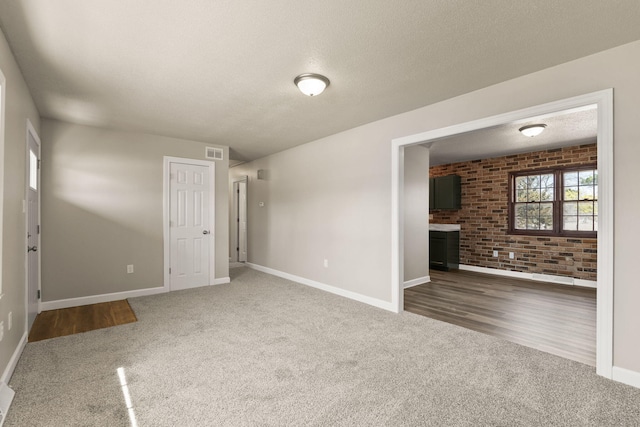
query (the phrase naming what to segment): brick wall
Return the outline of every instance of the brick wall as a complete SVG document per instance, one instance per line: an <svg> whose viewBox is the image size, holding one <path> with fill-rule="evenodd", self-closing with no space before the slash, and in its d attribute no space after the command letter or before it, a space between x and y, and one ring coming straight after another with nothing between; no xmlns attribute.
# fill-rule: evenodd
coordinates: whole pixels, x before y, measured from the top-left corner
<svg viewBox="0 0 640 427"><path fill-rule="evenodd" d="M597 262L597 238L544 237L507 234L508 228L508 172L556 166L578 165L597 162L597 144L590 144L572 147L436 166L430 168L430 177L454 174L461 176L462 208L456 211L431 211L433 218L430 223L453 223L461 225L460 242L460 264L514 271L557 275L596 281ZM499 258L491 256L494 250L499 251ZM509 259L508 252L514 252L515 258Z"/></svg>

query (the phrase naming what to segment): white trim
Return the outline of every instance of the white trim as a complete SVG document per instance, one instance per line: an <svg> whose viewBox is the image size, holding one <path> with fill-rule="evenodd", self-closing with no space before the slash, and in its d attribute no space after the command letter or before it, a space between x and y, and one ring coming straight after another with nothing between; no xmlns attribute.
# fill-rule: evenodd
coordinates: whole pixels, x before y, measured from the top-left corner
<svg viewBox="0 0 640 427"><path fill-rule="evenodd" d="M465 271L477 272L479 273L496 275L500 276L516 278L521 279L527 279L532 280L532 276L531 273L527 273L515 271L503 270L463 264L459 264L459 269Z"/></svg>
<svg viewBox="0 0 640 427"><path fill-rule="evenodd" d="M461 264L460 263L459 268L461 270L506 277L511 277L521 279L540 281L553 283L562 285L595 288L597 287L597 282L595 281L562 276L523 272L506 270Z"/></svg>
<svg viewBox="0 0 640 427"><path fill-rule="evenodd" d="M393 310L399 312L403 310L403 244L403 199L403 155L404 147L428 142L454 135L509 123L516 123L533 118L537 119L547 117L561 111L577 111L597 106L598 122L598 157L599 195L597 285L598 289L597 304L596 373L607 378L612 378L613 356L613 299L614 239L613 148L613 88L599 91L468 122L394 139L391 142L391 180L392 184L391 217L392 259L391 263L392 297Z"/></svg>
<svg viewBox="0 0 640 427"><path fill-rule="evenodd" d="M391 257L391 278L392 296L391 303L393 307L392 311L399 313L404 310L404 292L400 287L400 283L404 283L404 181L404 145L399 144L393 139L391 156L392 162L391 193L392 197L391 208L391 218L392 222L391 233L392 250Z"/></svg>
<svg viewBox="0 0 640 427"><path fill-rule="evenodd" d="M112 293L73 298L58 300L42 302L41 306L43 311L53 310L86 305L108 302L131 298L146 296L169 292L163 287L156 287L154 288L150 288Z"/></svg>
<svg viewBox="0 0 640 427"><path fill-rule="evenodd" d="M15 393L6 383L0 382L0 427L3 425L12 402L15 395Z"/></svg>
<svg viewBox="0 0 640 427"><path fill-rule="evenodd" d="M217 233L215 219L215 161L210 161L167 156L163 156L163 233L164 263L163 267L164 275L164 281L163 286L167 292L171 291L170 286L170 276L169 271L171 264L170 226L170 167L171 163L177 163L209 167L210 193L210 219L211 239L209 239L210 247L210 263L209 285L215 285L215 244L217 237Z"/></svg>
<svg viewBox="0 0 640 427"><path fill-rule="evenodd" d="M14 352L9 360L0 380L2 382L8 384L13 374L18 362L27 343L29 333L25 332L19 342Z"/></svg>
<svg viewBox="0 0 640 427"><path fill-rule="evenodd" d="M252 263L246 262L246 265L253 269L282 278L289 280L318 289L363 303L389 311L394 311L394 307L391 303L350 291L315 281L291 274Z"/></svg>
<svg viewBox="0 0 640 427"><path fill-rule="evenodd" d="M597 281L587 280L585 279L573 278L573 284L574 286L591 288L597 289Z"/></svg>
<svg viewBox="0 0 640 427"><path fill-rule="evenodd" d="M404 282L404 289L430 282L430 276L426 275L428 276L425 276L414 279L407 281Z"/></svg>
<svg viewBox="0 0 640 427"><path fill-rule="evenodd" d="M614 165L613 160L614 142L613 89L598 92L597 100L598 108L598 134L597 138L598 176L598 191L599 195L598 206L597 273L597 320L596 370L598 374L608 378L612 378L613 357L613 328L614 260Z"/></svg>
<svg viewBox="0 0 640 427"><path fill-rule="evenodd" d="M238 239L240 223L236 220L239 218L239 199L237 191L239 188L240 183L244 182L246 187L245 192L245 213L248 215L247 207L248 203L248 186L249 180L247 175L242 175L231 182L232 200L232 214L230 232L230 252L231 256L229 258L230 262L247 262L245 261L239 261L239 252L236 248L240 247ZM237 184L238 188L235 188Z"/></svg>
<svg viewBox="0 0 640 427"><path fill-rule="evenodd" d="M214 279L213 285L217 285L230 283L231 281L230 277L221 277L223 278L218 278Z"/></svg>
<svg viewBox="0 0 640 427"><path fill-rule="evenodd" d="M0 379L0 406L5 417L0 417L0 426L4 425L3 424L14 397L15 393L12 389L7 386L13 374L26 345L28 338L28 332L25 332L16 347Z"/></svg>
<svg viewBox="0 0 640 427"><path fill-rule="evenodd" d="M2 165L4 170L5 133L5 118L6 112L5 108L6 92L6 78L0 69L0 165ZM0 242L4 242L3 235L3 223L4 189L4 173L0 173ZM3 257L3 245L0 243L0 296L2 295L3 285L2 281L3 271L3 267L2 263Z"/></svg>
<svg viewBox="0 0 640 427"><path fill-rule="evenodd" d="M612 369L612 380L617 381L633 387L640 388L640 372L638 372L615 366Z"/></svg>

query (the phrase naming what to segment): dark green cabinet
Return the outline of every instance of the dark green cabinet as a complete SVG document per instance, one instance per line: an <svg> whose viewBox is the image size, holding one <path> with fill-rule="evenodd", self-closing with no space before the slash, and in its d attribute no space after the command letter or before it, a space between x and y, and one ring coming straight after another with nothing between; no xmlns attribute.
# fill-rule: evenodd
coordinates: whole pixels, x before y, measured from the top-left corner
<svg viewBox="0 0 640 427"><path fill-rule="evenodd" d="M451 210L460 209L461 205L461 178L457 175L450 175L446 176L429 178L429 210L447 209Z"/></svg>
<svg viewBox="0 0 640 427"><path fill-rule="evenodd" d="M448 271L450 269L458 269L459 265L459 231L429 231L429 248L430 268Z"/></svg>

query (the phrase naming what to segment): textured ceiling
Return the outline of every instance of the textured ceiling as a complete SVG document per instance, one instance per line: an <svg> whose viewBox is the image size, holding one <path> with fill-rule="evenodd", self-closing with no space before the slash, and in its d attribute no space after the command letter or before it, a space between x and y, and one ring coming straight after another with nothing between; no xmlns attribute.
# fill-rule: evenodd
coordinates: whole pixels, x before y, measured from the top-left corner
<svg viewBox="0 0 640 427"><path fill-rule="evenodd" d="M597 110L594 106L589 108L568 112L562 112L546 117L520 121L457 135L440 139L424 146L430 147L430 164L434 166L444 164L537 151L596 142L597 134ZM539 123L547 125L543 133L535 137L526 137L518 131L522 126Z"/></svg>
<svg viewBox="0 0 640 427"><path fill-rule="evenodd" d="M318 1L296 0L88 0L0 0L0 25L11 46L42 116L76 123L159 134L228 145L236 159L249 160L305 143L352 127L403 112L632 41L640 39L640 0L561 0L512 1L424 0L332 0ZM323 95L311 99L300 94L293 84L293 77L304 72L318 72L330 78L331 85Z"/></svg>

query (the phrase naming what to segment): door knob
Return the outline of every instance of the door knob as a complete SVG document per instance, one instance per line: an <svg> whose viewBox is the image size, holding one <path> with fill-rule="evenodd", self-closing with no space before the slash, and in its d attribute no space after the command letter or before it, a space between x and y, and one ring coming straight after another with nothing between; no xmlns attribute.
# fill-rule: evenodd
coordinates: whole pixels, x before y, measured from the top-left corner
<svg viewBox="0 0 640 427"><path fill-rule="evenodd" d="M37 248L38 250L37 246L31 246L33 247L28 247L28 252L34 251L32 252L37 252Z"/></svg>
<svg viewBox="0 0 640 427"><path fill-rule="evenodd" d="M203 234L206 235L210 233L208 230L203 230Z"/></svg>

